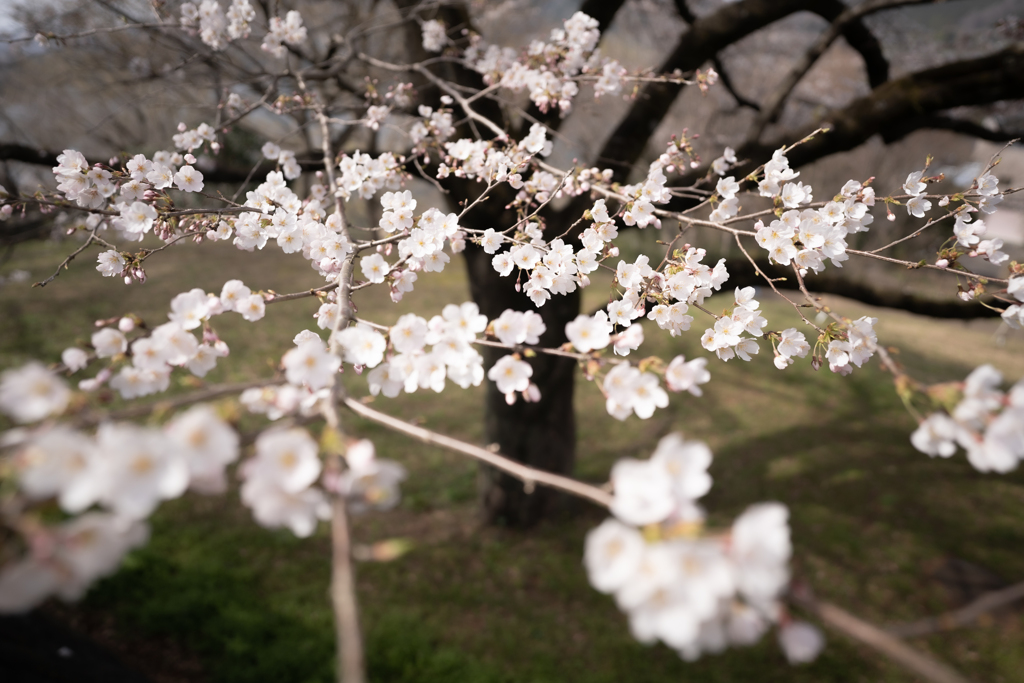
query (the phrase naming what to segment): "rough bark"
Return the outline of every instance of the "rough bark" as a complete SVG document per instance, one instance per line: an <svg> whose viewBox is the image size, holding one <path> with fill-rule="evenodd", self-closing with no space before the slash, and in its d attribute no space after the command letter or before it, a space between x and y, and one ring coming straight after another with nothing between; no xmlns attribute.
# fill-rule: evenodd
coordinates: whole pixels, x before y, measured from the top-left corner
<svg viewBox="0 0 1024 683"><path fill-rule="evenodd" d="M520 397L510 406L492 381L487 383L485 430L487 441L498 445L503 455L533 467L561 474L571 474L575 461L576 430L573 404L575 360L540 354L528 360L533 368L533 381L540 388L541 400L535 403L527 403ZM531 526L567 501L566 497L553 489L538 486L528 493L519 480L488 466L481 466L480 489L483 511L488 521L511 526ZM508 308L515 310L536 310L526 296L515 291L513 278L499 276L491 265L491 255L476 247L468 247L465 253L473 299L488 318L495 318ZM542 346L557 346L565 342L564 325L579 313L580 299L578 292L565 296L555 296L539 310L548 329L541 339ZM487 347L484 351L487 368L508 352Z"/></svg>

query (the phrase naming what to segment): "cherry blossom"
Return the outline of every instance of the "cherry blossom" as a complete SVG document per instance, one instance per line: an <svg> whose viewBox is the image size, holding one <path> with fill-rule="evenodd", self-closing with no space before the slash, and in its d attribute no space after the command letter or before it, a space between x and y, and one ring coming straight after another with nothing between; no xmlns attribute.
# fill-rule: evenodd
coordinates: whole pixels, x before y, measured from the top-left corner
<svg viewBox="0 0 1024 683"><path fill-rule="evenodd" d="M25 423L39 421L49 416L63 412L69 401L71 393L64 383L42 364L33 361L17 369L6 370L0 376L0 410L19 422Z"/></svg>

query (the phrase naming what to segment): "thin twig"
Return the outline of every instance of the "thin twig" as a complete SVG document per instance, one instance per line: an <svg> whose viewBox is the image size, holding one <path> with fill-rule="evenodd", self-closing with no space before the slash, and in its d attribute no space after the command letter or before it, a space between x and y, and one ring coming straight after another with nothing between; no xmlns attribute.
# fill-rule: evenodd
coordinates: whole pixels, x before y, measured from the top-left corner
<svg viewBox="0 0 1024 683"><path fill-rule="evenodd" d="M1024 581L1003 589L987 592L962 608L912 622L892 625L885 628L886 633L899 638L912 638L955 629L971 625L981 617L995 610L1024 598Z"/></svg>
<svg viewBox="0 0 1024 683"><path fill-rule="evenodd" d="M96 229L93 229L84 243L77 249L62 261L53 274L44 280L33 284L33 287L44 287L58 277L62 269L67 269L71 261L90 246L93 242L100 241L96 234Z"/></svg>

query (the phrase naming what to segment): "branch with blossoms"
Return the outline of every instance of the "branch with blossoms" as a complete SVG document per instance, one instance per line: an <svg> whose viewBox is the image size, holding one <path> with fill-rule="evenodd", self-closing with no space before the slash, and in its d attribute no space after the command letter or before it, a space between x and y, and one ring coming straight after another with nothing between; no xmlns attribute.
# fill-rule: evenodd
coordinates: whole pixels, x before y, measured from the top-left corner
<svg viewBox="0 0 1024 683"><path fill-rule="evenodd" d="M350 36L347 57L311 58L306 25L296 10L260 22L249 0L232 0L228 10L210 0L182 5L179 21L158 28L201 40L212 56L244 51L252 32L260 29L268 89L255 104L232 92L220 104L228 116L218 125L180 126L171 149L95 165L71 148L57 156L56 189L22 197L0 189L0 219L17 211L71 209L87 216L74 230L87 236L61 269L95 243L105 247L95 268L103 276L145 283L144 261L179 241L228 242L244 252L272 248L307 262L322 282L303 291L278 295L230 278L217 294L194 288L171 299L167 322L151 326L131 315L102 321L87 347L66 349L58 369L34 362L0 375L0 409L23 430L4 440L4 474L16 482L2 508L3 522L23 539L24 554L0 567L0 611L25 611L52 595L74 600L147 538L146 520L162 502L186 493L224 493L231 475L241 480L241 499L261 525L309 537L323 520L332 523L332 598L338 630L339 681L359 683L365 679L348 514L396 506L406 471L355 434L340 407L396 431L476 459L534 486L548 486L607 507L613 514L585 540L584 563L594 589L614 596L638 641L665 643L687 660L760 641L772 627L789 662L812 661L825 643L818 629L793 617L786 606L792 551L787 508L779 502L755 503L724 529L709 528L700 501L711 488L709 447L674 433L662 439L649 459L618 461L605 488L526 466L493 451L432 432L367 406L366 399L492 383L509 404L541 400L531 360L540 353L574 360L602 394L609 417L650 419L677 391L699 396L711 377L709 359L750 361L767 341L780 372L801 361L846 376L878 355L914 416L934 407L910 439L925 454L951 457L959 443L978 470L1005 472L1024 460L1024 384L1003 393L999 372L982 365L962 383L928 386L909 378L879 341L873 316L852 320L822 305L812 294L814 276L858 256L907 268L941 270L971 281L961 298L990 298L1008 326L1024 326L1024 267L1010 260L974 213L992 214L1003 195L989 166L966 193L928 195L928 166L910 173L900 193L879 197L870 181L851 180L817 203L786 155L826 133L822 128L774 152L771 160L738 178L727 174L742 163L728 147L697 182L679 187L676 182L699 163L688 136L673 138L637 184L622 184L610 168L556 168L543 160L553 152L552 129L537 121L519 141L487 111L520 94L542 112L569 113L584 83L599 97L622 95L631 83L714 85L715 74L631 73L599 52L597 22L581 12L522 52L489 44L476 34L457 44L439 20L422 22L422 49L439 56L401 65L356 49ZM449 303L430 318L409 312L391 326L357 317L351 295L367 287L386 287L396 303L470 246L489 255L494 272L512 279L536 309L588 286L599 269L612 276L606 307L563 324L564 345L543 345L548 326L538 311L508 309L488 319L475 303ZM318 297L316 320L282 353L276 376L104 414L94 407L104 386L129 401L169 391L172 375L207 376L231 351L216 331L216 317L235 313L256 324L270 303ZM208 192L197 154L219 154L227 127L260 108L308 117L319 144L316 180L299 195L299 154L271 140L262 146L263 161L276 166L237 202ZM794 308L811 333L770 327L754 287L735 287L731 306L716 314L708 301L731 278L726 259L706 264L707 250L682 241L692 225L726 232L773 291ZM358 115L328 96L327 83L346 60L438 88L439 107L412 107L412 84L400 79L384 92L370 81ZM870 230L878 206L904 205L912 219L925 219L934 201L947 212L873 252L848 249L847 236ZM412 119L403 151L342 151L338 126L373 130L401 111ZM645 340L643 317L673 338L689 333L699 316L707 325L699 339L709 357L636 358ZM413 168L442 187L457 180L479 188L455 213L421 204L412 194ZM878 253L950 222L953 232L931 263L905 261ZM625 228L662 230L669 219L678 225L659 253L622 261L616 241ZM252 455L236 466L244 451L230 410L235 404L273 423L253 439ZM791 269L806 304L787 298L750 252ZM590 205L563 227L548 221L553 202L576 197ZM381 204L377 225L354 225L345 207L357 198ZM481 229L471 223L490 201L506 205L506 222ZM972 272L958 259L977 255L1009 271L1003 279ZM161 427L143 427L124 420L183 407ZM475 89L442 74L453 65L476 75L484 86ZM39 511L53 500L70 519L48 526ZM340 382L344 371L366 374L365 394ZM822 618L858 637L849 620L822 608ZM478 346L510 351L487 368ZM320 442L301 425L323 422ZM805 317L803 306L827 316L818 323ZM164 244L155 248L129 245L156 238ZM670 205L683 197L694 204L680 211ZM80 374L75 392L62 377Z"/></svg>

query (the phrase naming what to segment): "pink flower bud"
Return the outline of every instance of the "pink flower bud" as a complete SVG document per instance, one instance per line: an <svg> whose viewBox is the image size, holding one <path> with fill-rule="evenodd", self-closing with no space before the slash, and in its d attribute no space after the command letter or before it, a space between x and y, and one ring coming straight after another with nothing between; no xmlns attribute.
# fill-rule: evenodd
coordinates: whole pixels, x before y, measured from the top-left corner
<svg viewBox="0 0 1024 683"><path fill-rule="evenodd" d="M129 333L135 329L136 325L133 319L127 316L121 318L118 322L118 328L121 332L126 334Z"/></svg>
<svg viewBox="0 0 1024 683"><path fill-rule="evenodd" d="M942 258L944 259L940 259L935 262L935 266L939 267L940 268L947 268L949 264L949 260Z"/></svg>

